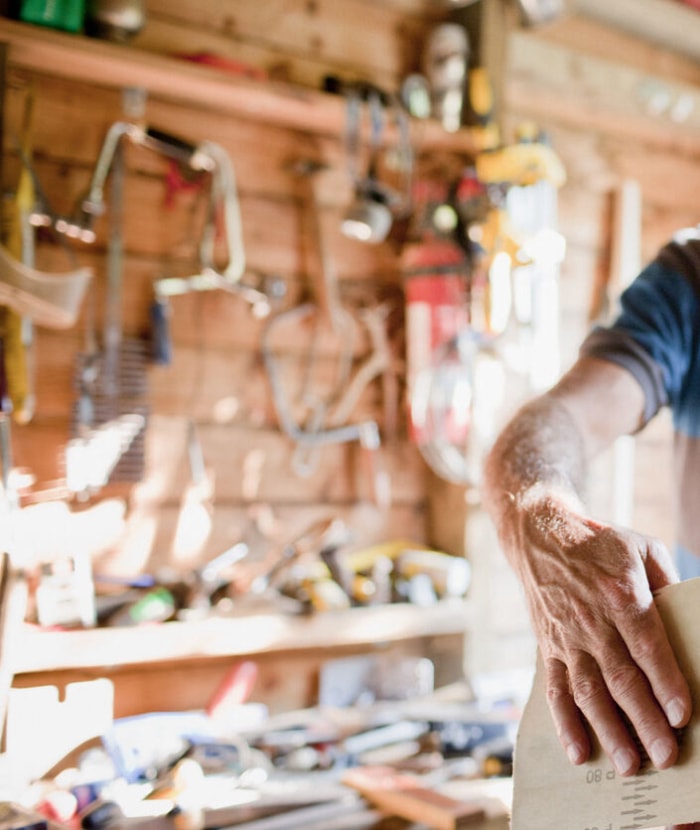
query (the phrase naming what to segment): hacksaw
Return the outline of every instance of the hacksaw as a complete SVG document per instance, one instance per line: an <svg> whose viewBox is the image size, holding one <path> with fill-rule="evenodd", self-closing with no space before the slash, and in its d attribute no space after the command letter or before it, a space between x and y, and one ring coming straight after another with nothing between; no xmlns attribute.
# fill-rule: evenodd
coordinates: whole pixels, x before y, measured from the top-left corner
<svg viewBox="0 0 700 830"><path fill-rule="evenodd" d="M672 768L659 771L646 762L635 776L620 777L591 734L593 749L591 760L577 767L570 764L558 739L546 700L543 662L539 657L531 693L520 723L515 751L512 830L641 830L700 821L700 661L700 577L663 588L656 596L656 602L680 666L689 684L696 710L689 724L681 732L679 762Z"/></svg>

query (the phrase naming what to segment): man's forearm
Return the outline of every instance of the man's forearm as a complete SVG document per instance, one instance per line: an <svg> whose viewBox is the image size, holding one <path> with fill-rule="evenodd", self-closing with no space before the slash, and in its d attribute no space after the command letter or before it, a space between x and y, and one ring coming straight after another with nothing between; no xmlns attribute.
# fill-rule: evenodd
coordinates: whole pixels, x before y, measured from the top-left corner
<svg viewBox="0 0 700 830"><path fill-rule="evenodd" d="M574 420L565 406L553 396L544 395L526 404L503 430L486 459L483 491L484 505L492 517L504 542L509 541L509 516L539 499L562 499L580 509L579 499L585 482L586 468L585 444Z"/></svg>

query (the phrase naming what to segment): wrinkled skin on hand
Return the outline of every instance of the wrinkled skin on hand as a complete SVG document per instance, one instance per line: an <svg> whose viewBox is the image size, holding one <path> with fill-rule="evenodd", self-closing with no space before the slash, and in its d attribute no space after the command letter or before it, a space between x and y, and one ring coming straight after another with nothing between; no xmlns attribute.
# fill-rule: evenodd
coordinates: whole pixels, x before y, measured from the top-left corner
<svg viewBox="0 0 700 830"><path fill-rule="evenodd" d="M572 764L581 764L590 757L589 725L620 776L637 773L642 761L629 726L636 732L654 766L660 769L671 767L679 756L674 728L685 726L691 714L689 689L677 663L653 599L653 592L678 579L668 552L660 541L585 518L560 500L548 496L517 506L517 547L530 553L519 558L517 566L544 662L548 703L559 738Z"/></svg>

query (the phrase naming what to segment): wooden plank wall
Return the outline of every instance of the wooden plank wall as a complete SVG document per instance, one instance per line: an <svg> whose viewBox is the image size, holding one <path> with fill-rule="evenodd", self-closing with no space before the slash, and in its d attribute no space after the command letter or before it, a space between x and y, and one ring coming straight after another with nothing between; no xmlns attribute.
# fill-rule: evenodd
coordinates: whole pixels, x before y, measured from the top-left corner
<svg viewBox="0 0 700 830"><path fill-rule="evenodd" d="M182 570L198 564L242 539L273 548L324 515L345 518L358 543L401 537L422 541L427 535L426 470L415 448L406 440L402 376L402 300L396 239L372 247L343 238L338 221L352 194L342 139L277 127L151 96L145 103L145 122L194 142L215 141L229 152L236 174L249 272L282 278L287 290L282 309L313 295L314 242L309 229L309 202L304 185L289 167L302 156L320 161L329 168L319 178L323 230L341 288L341 299L356 320L358 337L352 351L356 367L368 356L368 336L357 311L386 303L396 385L387 392L377 380L368 386L351 420L377 419L382 427L398 412L397 426L384 430L382 454L392 485L391 506L380 509L373 500L370 470L357 443L330 446L319 451L308 477L292 470L293 441L281 432L261 354L262 322L242 298L218 291L174 298L171 303L172 360L170 366L148 366L150 413L146 447L147 473L140 485L105 488L93 501L72 505L77 513L96 508L107 499L125 500L124 523L115 522L94 555L100 570L129 574L166 565ZM131 46L161 53L208 52L247 63L273 77L318 89L327 75L372 81L394 91L407 72L415 69L424 30L431 17L413 0L245 3L148 0L147 25ZM86 189L109 125L126 117L120 91L10 68L7 98L5 189L11 193L18 171L15 139L30 90L34 101L32 148L37 175L55 213L69 216ZM35 347L37 408L30 424L12 426L16 464L34 471L38 489L50 490L63 476L62 455L76 398L76 361L87 350L90 308L94 308L96 336L101 339L105 321L108 218L98 221L95 244L70 243L69 251L42 233L36 267L54 271L85 263L96 270L95 286L76 326L68 331L37 330ZM196 259L202 211L202 192L194 187L169 194L166 187L167 161L151 151L127 145L126 164L122 317L125 338L147 337L154 279L190 272ZM275 342L292 393L299 388L312 343L313 325L282 325ZM192 492L187 439L189 422L195 425L212 491ZM183 545L174 539L179 521L198 507L212 523L208 536ZM317 370L322 380L333 376L343 344L332 338L320 349ZM216 248L220 259L227 255L221 239Z"/></svg>
<svg viewBox="0 0 700 830"><path fill-rule="evenodd" d="M396 408L401 414L397 435L385 434L384 455L393 487L393 503L387 511L374 506L363 460L355 444L325 448L312 475L302 479L291 470L293 444L279 429L260 352L261 323L242 299L217 292L173 299L171 325L174 348L171 366L148 368L151 411L147 443L148 475L142 484L126 492L126 521L116 525L97 555L101 568L131 572L167 564L188 568L244 537L286 538L322 515L345 517L362 542L399 535L432 540L460 552L465 494L430 475L404 433L402 384L387 401L380 383L370 386L355 417L378 417ZM528 31L512 26L502 87L504 138L509 140L522 119L535 120L549 134L569 173L560 195L560 220L569 247L561 278L564 365L587 328L592 286L605 260L609 199L623 180L633 178L642 185L645 259L679 226L694 223L698 178L697 107L683 124L650 111L644 81L665 81L675 101L697 89L700 71L691 61L576 15ZM330 166L322 181L323 221L345 301L353 309L390 301L395 364L400 382L402 365L400 277L395 240L372 248L348 241L338 231L338 218L351 193L339 139L265 124L152 97L146 103L146 122L193 140L213 140L228 149L236 169L249 268L284 278L289 306L308 294L313 256L305 193L289 170L290 160L309 154ZM369 80L394 90L407 72L418 69L422 38L438 7L419 0L345 0L341 3L301 0L230 4L222 0L147 0L148 24L132 45L156 52L210 52L245 62L275 78L318 89L327 75ZM7 101L5 188L10 190L18 172L13 140L30 84L35 94L33 144L37 172L56 212L69 213L85 189L108 126L124 117L122 96L111 90L17 70L10 73ZM179 191L166 205L165 163L153 153L130 146L128 154L124 328L129 336L147 333L153 279L182 270L193 260L200 206L196 189ZM13 428L17 463L31 468L47 487L62 475L61 456L75 398L72 382L76 355L85 349L85 315L71 332L38 331L36 346L38 405L32 424ZM213 521L210 537L176 552L175 532L186 501L198 500L188 489L187 426L194 421L214 490L198 499ZM638 493L639 525L670 539L667 477L655 476L663 492L646 488ZM97 269L95 303L99 332L104 304L106 221L101 222L95 246L73 245L76 259ZM664 419L640 441L639 468L667 469L668 433ZM279 333L290 379L299 377L310 334L307 326ZM66 268L72 263L61 247L46 240L38 250L39 267ZM602 508L608 501L606 466L592 489ZM337 353L330 347L322 354L321 371L331 372ZM357 361L367 354L367 337L361 337L354 354Z"/></svg>

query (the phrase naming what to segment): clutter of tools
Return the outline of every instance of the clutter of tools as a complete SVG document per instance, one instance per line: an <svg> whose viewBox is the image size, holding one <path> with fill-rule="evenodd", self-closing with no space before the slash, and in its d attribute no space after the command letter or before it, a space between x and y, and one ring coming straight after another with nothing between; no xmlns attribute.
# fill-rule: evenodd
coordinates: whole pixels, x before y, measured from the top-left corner
<svg viewBox="0 0 700 830"><path fill-rule="evenodd" d="M273 715L256 698L257 665L252 660L235 663L203 709L177 712L162 711L120 718L106 718L81 745L55 758L38 747L17 746L23 729L12 721L20 716L22 696L32 690L13 691L7 741L12 750L15 792L7 807L12 830L29 824L37 830L47 830L50 824L97 830L126 827L142 830L199 830L238 826L243 830L284 830L338 827L395 827L384 823L391 817L402 819L399 828L417 826L445 830L472 825L493 816L493 803L479 793L478 785L510 776L520 701L509 689L494 697L476 697L462 681L435 691L427 683L364 687L364 698L354 703L333 702L333 689L341 688L348 669L345 658L324 664L320 693L329 699L321 706ZM105 697L101 708L108 710L103 680L74 683L70 695ZM70 698L48 705L68 723L80 715ZM404 679L415 671L414 658L405 658L391 668ZM506 815L506 804L500 802L500 817Z"/></svg>
<svg viewBox="0 0 700 830"><path fill-rule="evenodd" d="M460 599L466 596L472 576L469 561L404 538L369 546L355 545L350 529L337 519L324 519L314 523L281 546L268 544L264 548L241 540L197 569L175 574L169 569L123 577L94 572L86 556L65 557L44 565L28 578L27 618L44 627L69 629L102 626L131 626L269 610L297 615L400 602L426 607L436 603Z"/></svg>

